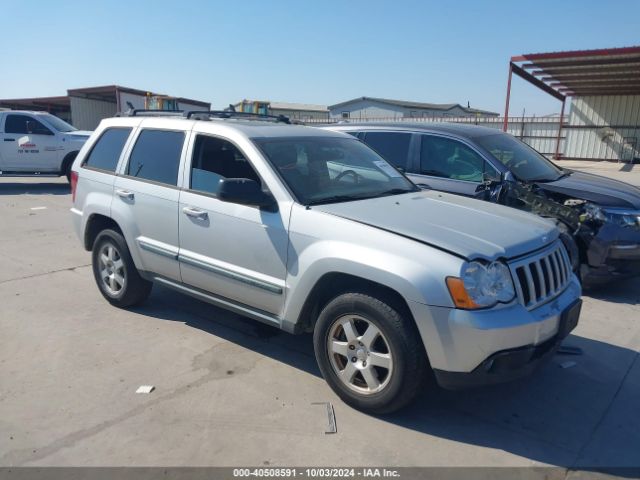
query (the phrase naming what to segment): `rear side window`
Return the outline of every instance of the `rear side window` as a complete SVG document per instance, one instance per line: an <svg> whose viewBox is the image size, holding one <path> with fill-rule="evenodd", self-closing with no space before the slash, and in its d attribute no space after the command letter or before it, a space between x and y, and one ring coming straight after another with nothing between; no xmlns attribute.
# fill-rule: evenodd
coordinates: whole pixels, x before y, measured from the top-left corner
<svg viewBox="0 0 640 480"><path fill-rule="evenodd" d="M148 129L141 132L137 140L130 157L126 173L127 175L170 185L177 185L177 178L182 148L184 141L184 133L175 131L155 130Z"/></svg>
<svg viewBox="0 0 640 480"><path fill-rule="evenodd" d="M364 142L373 149L387 161L395 166L406 170L408 163L408 155L411 138L411 133L395 132L366 132Z"/></svg>
<svg viewBox="0 0 640 480"><path fill-rule="evenodd" d="M125 143L131 132L131 128L111 128L104 131L93 147L83 165L107 171L114 172L116 168L118 161Z"/></svg>

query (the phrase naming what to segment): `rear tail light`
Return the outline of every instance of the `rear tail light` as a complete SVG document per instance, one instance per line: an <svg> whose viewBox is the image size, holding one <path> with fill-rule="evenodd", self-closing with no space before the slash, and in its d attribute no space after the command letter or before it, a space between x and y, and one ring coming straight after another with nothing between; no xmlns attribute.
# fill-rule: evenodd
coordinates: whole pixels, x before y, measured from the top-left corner
<svg viewBox="0 0 640 480"><path fill-rule="evenodd" d="M76 195L76 191L78 180L78 172L76 171L71 171L70 181L72 197L72 201L75 202Z"/></svg>

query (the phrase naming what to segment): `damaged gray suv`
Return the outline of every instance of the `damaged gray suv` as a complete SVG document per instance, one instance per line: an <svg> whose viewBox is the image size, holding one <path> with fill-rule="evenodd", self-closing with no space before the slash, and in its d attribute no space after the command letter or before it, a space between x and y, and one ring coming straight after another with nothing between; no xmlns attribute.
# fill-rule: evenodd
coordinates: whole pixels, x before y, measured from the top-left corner
<svg viewBox="0 0 640 480"><path fill-rule="evenodd" d="M124 117L104 120L78 155L72 171L73 222L85 249L92 251L93 271L98 288L107 301L118 307L129 307L145 300L156 283L292 333L313 332L315 353L320 370L331 388L348 404L368 412L385 413L399 409L414 399L431 369L441 387L459 388L503 381L526 375L551 355L578 322L581 289L555 224L522 211L434 191L421 191L371 149L349 135L289 124L282 118L255 118L227 112L190 112L180 116L145 116L135 111Z"/></svg>

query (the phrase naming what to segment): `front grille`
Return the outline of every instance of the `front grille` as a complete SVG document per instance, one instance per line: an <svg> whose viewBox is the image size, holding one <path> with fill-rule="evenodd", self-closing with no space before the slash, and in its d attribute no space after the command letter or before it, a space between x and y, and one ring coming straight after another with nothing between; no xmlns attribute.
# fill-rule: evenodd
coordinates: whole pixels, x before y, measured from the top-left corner
<svg viewBox="0 0 640 480"><path fill-rule="evenodd" d="M562 243L558 241L549 248L535 255L518 260L509 264L520 303L530 310L552 299L564 290L570 281L572 273L571 264L566 251Z"/></svg>

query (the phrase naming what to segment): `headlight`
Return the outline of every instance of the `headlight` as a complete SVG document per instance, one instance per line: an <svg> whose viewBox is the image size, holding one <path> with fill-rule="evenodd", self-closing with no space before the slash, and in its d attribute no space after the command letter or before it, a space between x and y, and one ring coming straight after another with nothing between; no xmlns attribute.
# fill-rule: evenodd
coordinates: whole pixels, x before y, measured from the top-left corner
<svg viewBox="0 0 640 480"><path fill-rule="evenodd" d="M600 207L592 204L587 204L586 211L587 215L594 219L604 223L609 223L624 227L631 227L640 228L640 211L637 211L625 209Z"/></svg>
<svg viewBox="0 0 640 480"><path fill-rule="evenodd" d="M490 307L500 302L506 303L512 300L515 296L514 284L508 267L503 262L493 262L488 265L476 261L472 261L463 267L460 277L447 277L447 285L457 308L473 309Z"/></svg>

